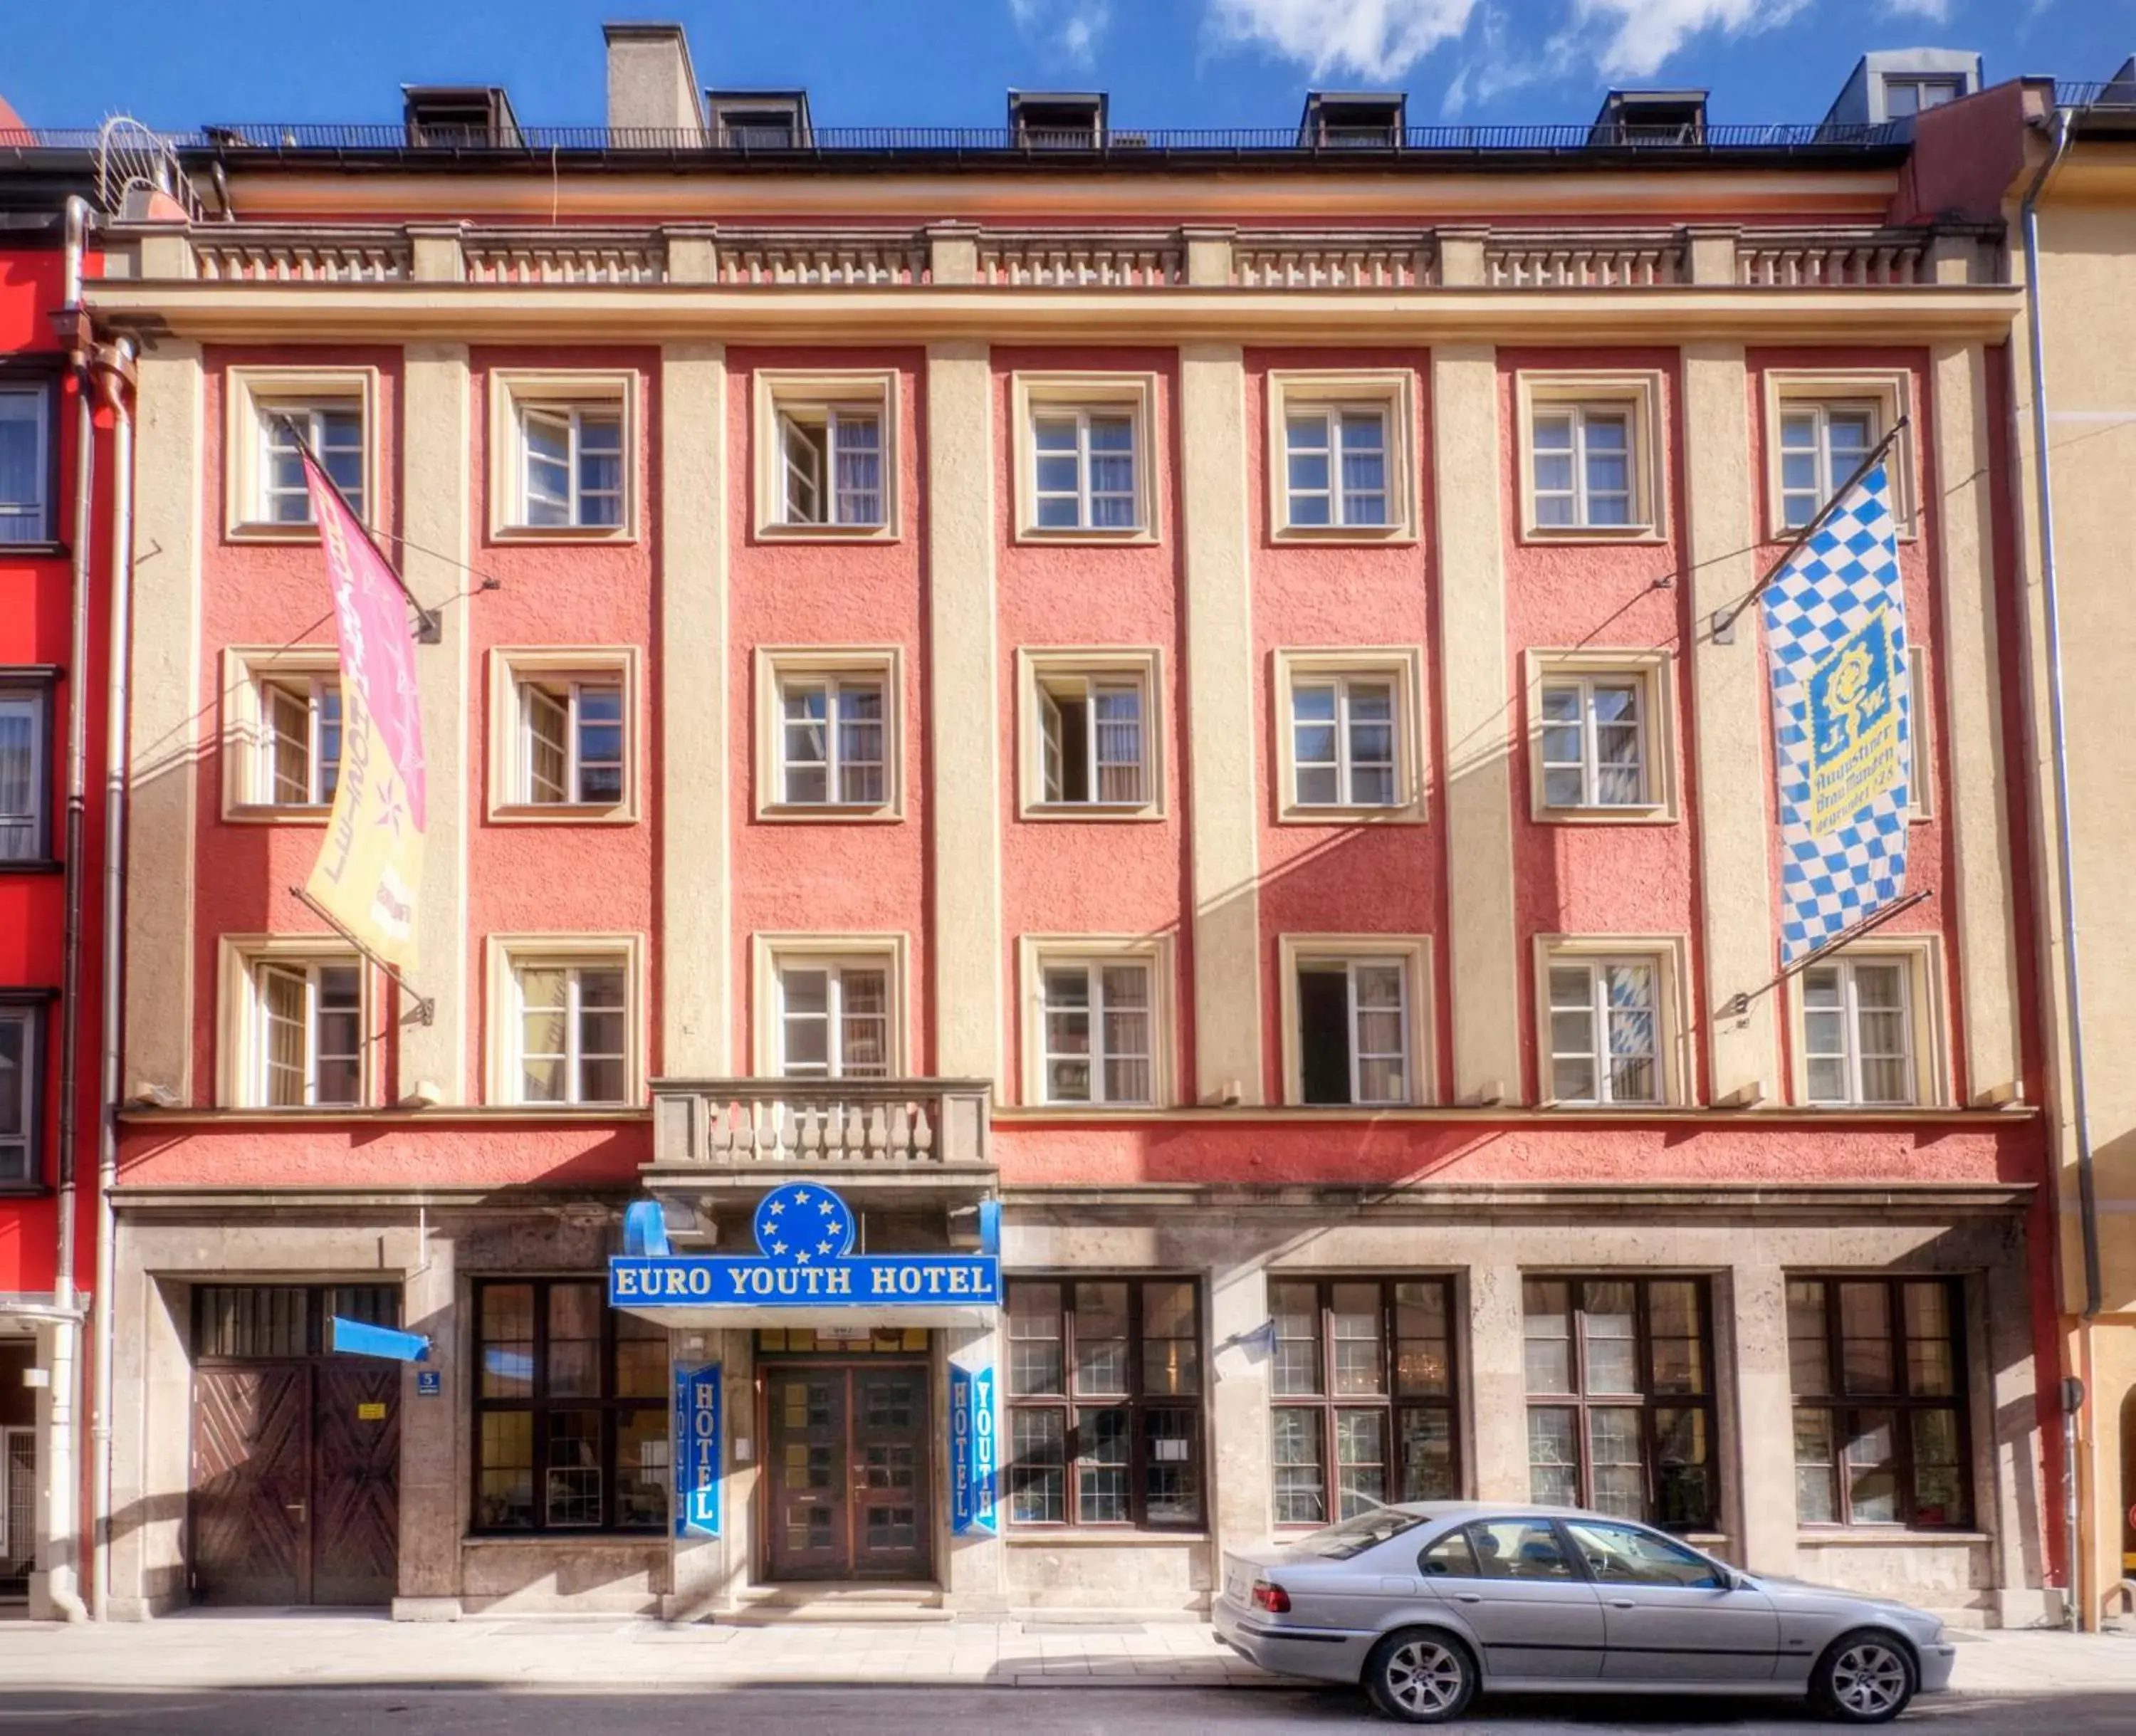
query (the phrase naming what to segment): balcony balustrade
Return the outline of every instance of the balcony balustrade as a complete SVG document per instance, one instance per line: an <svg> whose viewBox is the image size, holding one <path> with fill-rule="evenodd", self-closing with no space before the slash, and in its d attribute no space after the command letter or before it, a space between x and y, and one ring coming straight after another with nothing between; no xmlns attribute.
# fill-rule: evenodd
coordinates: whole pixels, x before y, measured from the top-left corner
<svg viewBox="0 0 2136 1736"><path fill-rule="evenodd" d="M993 1174L988 1143L989 1086L983 1081L911 1079L824 1081L748 1078L653 1082L654 1170L671 1177L766 1187L797 1174L818 1175L841 1186L875 1183L896 1188L971 1187Z"/></svg>
<svg viewBox="0 0 2136 1736"><path fill-rule="evenodd" d="M1931 281L1930 236L1924 231L1881 230L1852 231L1818 230L1745 233L1736 250L1740 283L1758 288L1910 286Z"/></svg>
<svg viewBox="0 0 2136 1736"><path fill-rule="evenodd" d="M410 275L411 244L405 231L390 228L333 231L311 226L300 229L262 226L204 226L193 231L192 253L195 273L200 280L277 282L378 283L404 280Z"/></svg>

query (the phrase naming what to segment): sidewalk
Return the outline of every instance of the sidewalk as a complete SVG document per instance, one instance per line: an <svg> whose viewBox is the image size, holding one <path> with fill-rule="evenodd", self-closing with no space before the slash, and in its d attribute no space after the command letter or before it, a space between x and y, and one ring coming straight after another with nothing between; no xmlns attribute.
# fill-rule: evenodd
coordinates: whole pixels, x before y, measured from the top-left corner
<svg viewBox="0 0 2136 1736"><path fill-rule="evenodd" d="M481 1616L449 1624L396 1624L381 1615L188 1612L151 1623L100 1627L0 1622L0 1700L10 1693L96 1687L141 1690L410 1686L653 1693L716 1685L1134 1686L1252 1687L1277 1682L1216 1644L1206 1625L1186 1620L1067 1624L1039 1618L857 1624L804 1622L761 1626L679 1625L611 1617ZM2124 1691L2136 1697L2136 1635L2074 1636L2048 1631L1961 1633L1954 1692L1982 1695Z"/></svg>

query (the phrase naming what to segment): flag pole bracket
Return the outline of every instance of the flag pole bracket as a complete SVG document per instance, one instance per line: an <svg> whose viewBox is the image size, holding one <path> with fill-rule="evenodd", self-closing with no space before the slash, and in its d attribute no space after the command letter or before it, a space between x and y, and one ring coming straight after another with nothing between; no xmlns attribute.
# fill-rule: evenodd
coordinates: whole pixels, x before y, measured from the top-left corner
<svg viewBox="0 0 2136 1736"><path fill-rule="evenodd" d="M421 994L396 967L354 934L302 887L293 886L289 888L294 897L325 921L411 999L414 1021L426 1028L433 1024L435 1014L435 999Z"/></svg>

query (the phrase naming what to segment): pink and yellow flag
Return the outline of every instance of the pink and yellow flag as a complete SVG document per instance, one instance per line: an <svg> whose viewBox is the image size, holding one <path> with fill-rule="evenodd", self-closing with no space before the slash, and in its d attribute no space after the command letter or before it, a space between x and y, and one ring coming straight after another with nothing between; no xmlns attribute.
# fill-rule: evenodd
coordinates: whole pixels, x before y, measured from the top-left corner
<svg viewBox="0 0 2136 1736"><path fill-rule="evenodd" d="M404 595L393 572L342 498L307 450L303 456L313 513L320 532L337 622L342 673L343 732L338 782L325 842L306 887L309 896L362 945L398 969L411 969L415 960L415 918L425 818L425 776L414 647Z"/></svg>

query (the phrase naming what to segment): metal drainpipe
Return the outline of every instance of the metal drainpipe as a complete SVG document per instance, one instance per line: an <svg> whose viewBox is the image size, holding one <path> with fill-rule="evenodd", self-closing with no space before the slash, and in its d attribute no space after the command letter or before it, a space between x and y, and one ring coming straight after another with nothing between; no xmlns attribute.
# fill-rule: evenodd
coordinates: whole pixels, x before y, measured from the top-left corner
<svg viewBox="0 0 2136 1736"><path fill-rule="evenodd" d="M2077 901L2071 848L2072 831L2052 494L2038 245L2037 201L2067 152L2072 135L2073 110L2057 108L2052 148L2022 201L2022 222L2027 277L2027 299L2043 596L2048 660L2048 693L2059 849L2058 898L2064 934L2064 972L2070 1008L2072 1101L2085 1288L2085 1335L2103 1305L2103 1287L2096 1208L2095 1179L2089 1125ZM2069 1587L2066 1624L2073 1631L2080 1627L2080 1505L2077 1487L2076 1413L2065 1413L2065 1512Z"/></svg>
<svg viewBox="0 0 2136 1736"><path fill-rule="evenodd" d="M77 1230L76 1141L78 1132L80 994L85 858L87 705L94 458L94 390L88 355L78 349L73 358L78 388L75 517L72 533L70 659L66 673L69 727L64 851L63 983L61 1005L61 1098L58 1121L58 1174L53 1347L50 1515L53 1566L46 1573L46 1595L70 1622L84 1622L89 1614L79 1594L80 1477L76 1439L80 1414L79 1338L81 1328L75 1276ZM80 196L69 196L65 206L65 310L79 309L89 206ZM70 1554L61 1583L58 1551Z"/></svg>
<svg viewBox="0 0 2136 1736"><path fill-rule="evenodd" d="M122 336L96 353L98 378L114 413L110 604L103 883L102 1032L97 1207L92 1520L93 1539L92 1612L99 1622L108 1618L110 1582L112 1358L114 1338L114 1219L110 1194L116 1179L116 1116L119 1097L127 725L130 634L134 425L128 396L132 383L135 344Z"/></svg>

